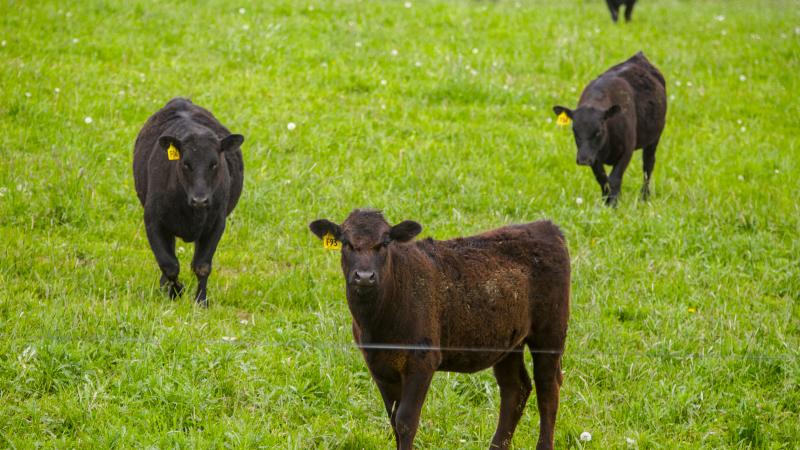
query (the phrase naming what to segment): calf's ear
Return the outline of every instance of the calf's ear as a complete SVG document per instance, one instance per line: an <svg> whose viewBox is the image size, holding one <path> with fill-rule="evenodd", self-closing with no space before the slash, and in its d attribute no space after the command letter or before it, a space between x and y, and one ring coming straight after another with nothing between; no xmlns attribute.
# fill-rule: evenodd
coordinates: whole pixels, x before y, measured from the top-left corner
<svg viewBox="0 0 800 450"><path fill-rule="evenodd" d="M568 108L561 106L554 106L553 109L554 112L557 116L564 112L571 120L573 117L573 111Z"/></svg>
<svg viewBox="0 0 800 450"><path fill-rule="evenodd" d="M244 137L239 134L231 134L221 140L220 147L220 151L224 152L230 150L237 148L244 142Z"/></svg>
<svg viewBox="0 0 800 450"><path fill-rule="evenodd" d="M607 120L613 117L622 111L620 106L615 104L606 110L604 114L604 119Z"/></svg>
<svg viewBox="0 0 800 450"><path fill-rule="evenodd" d="M178 150L181 150L181 142L176 138L172 136L166 135L162 135L158 140L159 145L163 151L167 151L170 145L174 145Z"/></svg>
<svg viewBox="0 0 800 450"><path fill-rule="evenodd" d="M422 231L422 226L417 222L406 220L392 227L389 234L390 239L399 242L405 242L411 240Z"/></svg>
<svg viewBox="0 0 800 450"><path fill-rule="evenodd" d="M310 230L319 238L321 239L329 233L333 235L338 241L341 237L341 230L340 226L328 220L324 219L320 219L312 222L309 225Z"/></svg>

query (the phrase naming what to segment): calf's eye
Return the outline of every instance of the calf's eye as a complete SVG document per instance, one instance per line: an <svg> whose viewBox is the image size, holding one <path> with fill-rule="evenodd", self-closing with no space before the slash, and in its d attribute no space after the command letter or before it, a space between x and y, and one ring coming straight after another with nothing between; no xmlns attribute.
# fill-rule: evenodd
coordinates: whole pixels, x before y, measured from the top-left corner
<svg viewBox="0 0 800 450"><path fill-rule="evenodd" d="M217 163L211 163L210 166L210 170L214 171L217 167Z"/></svg>
<svg viewBox="0 0 800 450"><path fill-rule="evenodd" d="M184 169L188 171L191 171L192 169L191 165L189 163L185 162L183 164Z"/></svg>

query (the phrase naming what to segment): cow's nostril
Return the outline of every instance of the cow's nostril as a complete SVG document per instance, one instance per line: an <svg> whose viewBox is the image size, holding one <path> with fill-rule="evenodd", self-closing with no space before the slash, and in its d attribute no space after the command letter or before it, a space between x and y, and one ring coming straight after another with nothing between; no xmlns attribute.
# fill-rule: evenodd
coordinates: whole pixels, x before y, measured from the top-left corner
<svg viewBox="0 0 800 450"><path fill-rule="evenodd" d="M376 282L376 273L373 271L355 271L353 279L354 284L363 287L375 286Z"/></svg>
<svg viewBox="0 0 800 450"><path fill-rule="evenodd" d="M201 197L197 196L193 196L191 200L192 205L195 206L199 207L203 207L207 206L209 202L209 198L206 196Z"/></svg>

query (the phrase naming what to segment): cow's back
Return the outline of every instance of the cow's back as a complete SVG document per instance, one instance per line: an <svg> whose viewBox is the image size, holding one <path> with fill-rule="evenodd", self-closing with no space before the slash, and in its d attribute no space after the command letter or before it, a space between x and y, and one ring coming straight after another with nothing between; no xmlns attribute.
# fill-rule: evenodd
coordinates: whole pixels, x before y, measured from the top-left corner
<svg viewBox="0 0 800 450"><path fill-rule="evenodd" d="M474 236L444 241L419 241L418 245L428 256L440 274L440 286L444 296L441 310L442 344L457 347L493 347L503 348L523 342L531 328L535 326L538 317L550 316L552 310L563 311L565 321L569 306L570 261L564 238L559 229L548 220L525 224L508 226ZM456 354L460 361L450 361L450 370L462 371L464 367L479 370L478 365L472 366L469 361L492 362L479 352L475 354Z"/></svg>
<svg viewBox="0 0 800 450"><path fill-rule="evenodd" d="M624 79L631 87L636 107L637 141L636 149L651 143L659 138L665 124L666 109L667 105L665 79L659 70L646 58L642 52L638 52L633 57L609 70L609 73Z"/></svg>

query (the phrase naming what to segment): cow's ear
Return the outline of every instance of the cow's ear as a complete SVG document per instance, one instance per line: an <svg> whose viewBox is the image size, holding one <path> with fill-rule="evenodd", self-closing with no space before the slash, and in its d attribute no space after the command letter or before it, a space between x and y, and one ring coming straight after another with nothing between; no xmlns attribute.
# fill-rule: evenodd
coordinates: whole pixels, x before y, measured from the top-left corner
<svg viewBox="0 0 800 450"><path fill-rule="evenodd" d="M163 151L167 151L172 144L179 150L183 149L180 140L172 136L167 135L163 135L158 139L159 145Z"/></svg>
<svg viewBox="0 0 800 450"><path fill-rule="evenodd" d="M224 152L226 151L233 150L241 146L244 141L244 137L239 134L231 134L221 140L220 147L220 151Z"/></svg>
<svg viewBox="0 0 800 450"><path fill-rule="evenodd" d="M615 104L606 110L604 114L604 119L607 120L613 117L622 111L620 106Z"/></svg>
<svg viewBox="0 0 800 450"><path fill-rule="evenodd" d="M406 220L392 227L389 234L390 239L399 242L405 242L411 240L422 231L422 226L417 222Z"/></svg>
<svg viewBox="0 0 800 450"><path fill-rule="evenodd" d="M563 113L565 113L571 120L573 117L573 111L568 108L561 106L555 106L554 105L553 110L557 117L558 116Z"/></svg>
<svg viewBox="0 0 800 450"><path fill-rule="evenodd" d="M320 219L314 221L309 224L310 229L318 238L323 239L323 237L329 233L337 240L341 240L341 230L340 226L328 220L324 219Z"/></svg>

